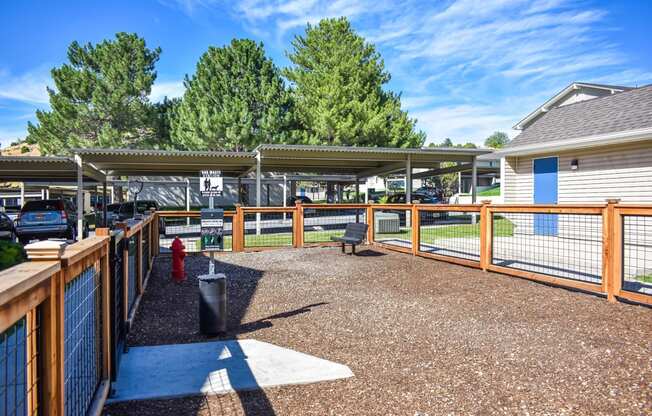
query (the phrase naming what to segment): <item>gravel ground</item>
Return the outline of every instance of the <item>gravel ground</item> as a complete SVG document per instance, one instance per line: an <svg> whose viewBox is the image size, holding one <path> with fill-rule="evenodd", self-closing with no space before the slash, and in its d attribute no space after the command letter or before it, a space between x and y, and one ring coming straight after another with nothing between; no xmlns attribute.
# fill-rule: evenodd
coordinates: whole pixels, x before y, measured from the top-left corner
<svg viewBox="0 0 652 416"><path fill-rule="evenodd" d="M338 247L223 254L217 267L228 274L232 337L257 339L348 365L356 376L350 379L309 385L281 387L230 395L122 403L106 407L106 414L115 415L490 415L498 414L547 415L652 415L652 308L609 302L602 298L505 276L375 248L361 251L361 256L340 255ZM189 281L179 286L168 281L169 258L158 258L128 341L131 346L207 341L198 331L195 275L207 272L207 258L199 256L186 258Z"/></svg>

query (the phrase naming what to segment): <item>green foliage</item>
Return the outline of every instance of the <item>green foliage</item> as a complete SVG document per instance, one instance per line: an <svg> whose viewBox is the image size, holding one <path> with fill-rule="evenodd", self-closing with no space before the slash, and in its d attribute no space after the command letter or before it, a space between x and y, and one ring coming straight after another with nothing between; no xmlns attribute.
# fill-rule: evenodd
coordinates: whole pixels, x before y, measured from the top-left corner
<svg viewBox="0 0 652 416"><path fill-rule="evenodd" d="M183 100L172 120L173 143L178 147L193 150L250 150L262 143L292 143L294 124L291 97L284 84L279 71L270 59L265 56L263 45L250 40L232 40L230 45L220 48L211 47L199 60L195 75L185 80L186 90Z"/></svg>
<svg viewBox="0 0 652 416"><path fill-rule="evenodd" d="M21 245L10 241L4 240L0 240L0 270L3 270L9 268L26 260L26 255Z"/></svg>
<svg viewBox="0 0 652 416"><path fill-rule="evenodd" d="M302 130L302 143L320 145L385 146L392 147L420 147L426 138L424 132L415 132L415 120L409 118L400 105L400 96L383 90L383 86L390 80L390 75L384 68L384 63L374 46L355 33L347 19L343 17L335 19L325 19L315 26L309 24L304 35L295 37L291 44L293 50L287 54L294 66L285 70L285 75L293 84L293 94L296 105L296 114Z"/></svg>
<svg viewBox="0 0 652 416"><path fill-rule="evenodd" d="M457 191L459 185L458 182L459 177L457 173L449 173L447 174L439 175L431 178L427 178L426 182L431 186L439 188L443 190L445 196L449 197ZM478 148L474 143L468 142L464 144L454 144L450 138L446 138L439 144L433 143L429 143L428 147L431 148L445 147L450 148ZM442 162L439 167L444 168L456 165L454 162Z"/></svg>
<svg viewBox="0 0 652 416"><path fill-rule="evenodd" d="M175 116L181 103L181 98L176 98L168 99L166 96L162 102L154 103L150 108L150 121L153 134L149 134L143 137L139 147L150 149L154 149L171 150L177 148L176 144L171 137L172 131L171 126L172 120Z"/></svg>
<svg viewBox="0 0 652 416"><path fill-rule="evenodd" d="M505 132L495 132L485 140L484 144L486 147L498 149L502 148L507 145L510 141L509 137Z"/></svg>
<svg viewBox="0 0 652 416"><path fill-rule="evenodd" d="M149 50L144 40L135 34L118 33L114 40L104 40L96 45L73 42L68 49L68 63L51 70L56 89L48 89L51 111L37 111L38 125L28 124L28 142L38 144L41 151L46 154L61 154L72 148L88 148L97 147L106 148L139 147L143 137L154 134L149 126L151 113L148 96L156 76L154 67L159 58L160 49Z"/></svg>

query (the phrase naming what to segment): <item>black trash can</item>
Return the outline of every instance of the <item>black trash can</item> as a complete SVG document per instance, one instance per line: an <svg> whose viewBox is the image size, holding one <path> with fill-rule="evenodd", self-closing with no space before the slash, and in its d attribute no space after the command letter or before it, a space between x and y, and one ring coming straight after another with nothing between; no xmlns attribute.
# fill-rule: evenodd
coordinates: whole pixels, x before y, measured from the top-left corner
<svg viewBox="0 0 652 416"><path fill-rule="evenodd" d="M209 275L202 275L198 277L199 283L199 305L200 333L207 335L214 335L227 332L227 304L226 281L226 276L221 273Z"/></svg>

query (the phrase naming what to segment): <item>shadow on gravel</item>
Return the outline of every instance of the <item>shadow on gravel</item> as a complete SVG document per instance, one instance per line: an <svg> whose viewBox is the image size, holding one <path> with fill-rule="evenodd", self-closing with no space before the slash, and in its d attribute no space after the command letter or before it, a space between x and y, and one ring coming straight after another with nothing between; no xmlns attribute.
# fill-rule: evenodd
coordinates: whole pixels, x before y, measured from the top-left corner
<svg viewBox="0 0 652 416"><path fill-rule="evenodd" d="M257 290L259 281L263 277L264 271L223 262L216 258L216 272L227 274L228 314L228 333L215 337L205 336L199 332L198 302L198 283L197 276L207 273L210 259L199 254L186 257L186 268L187 280L181 284L174 283L169 276L171 267L164 263L172 261L169 256L159 256L156 262L162 262L157 269L158 273L150 279L142 300L133 326L128 336L127 343L132 346L156 345L213 341L223 339L236 339L240 335L271 326L273 320L286 318L305 313L322 304L308 305L298 309L277 314L246 324L242 322L246 313ZM274 410L263 389L252 391L240 391L236 392L245 415L276 415ZM146 414L159 403L167 400L147 401L152 404L152 408L137 402L118 403L107 408L107 414L116 415L124 414L135 415ZM186 397L181 402L183 408L160 410L157 415L197 414L205 401L205 397ZM240 376L254 378L244 359L240 361L244 364L237 369ZM244 356L243 351L230 351L235 356Z"/></svg>
<svg viewBox="0 0 652 416"><path fill-rule="evenodd" d="M367 249L360 251L356 252L356 256L361 257L377 257L384 256L387 254L386 253L381 252L371 249Z"/></svg>
<svg viewBox="0 0 652 416"><path fill-rule="evenodd" d="M329 302L322 302L304 306L300 308L268 316L269 317L262 318L256 321L240 325L239 329L236 331L239 335L267 328L273 327L273 320L288 318L298 315L310 312L312 308L327 305Z"/></svg>

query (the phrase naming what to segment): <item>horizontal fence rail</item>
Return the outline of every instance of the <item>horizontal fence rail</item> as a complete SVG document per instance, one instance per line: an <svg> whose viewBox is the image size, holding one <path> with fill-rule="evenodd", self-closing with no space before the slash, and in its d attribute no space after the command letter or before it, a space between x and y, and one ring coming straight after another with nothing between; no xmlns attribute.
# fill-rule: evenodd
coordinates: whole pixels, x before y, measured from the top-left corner
<svg viewBox="0 0 652 416"><path fill-rule="evenodd" d="M225 220L225 251L252 251L272 248L332 245L332 238L342 236L348 223L365 222L368 226L367 242L393 250L577 289L606 294L610 300L623 298L652 305L652 206L631 206L612 201L607 204L578 205L492 205L488 203L464 205L398 204L303 204L299 202L293 207L237 207ZM192 232L199 233L199 212L157 212L161 228L173 219L183 227L197 228ZM170 243L173 233L161 230L161 253L164 244ZM226 243L230 236L231 244Z"/></svg>

